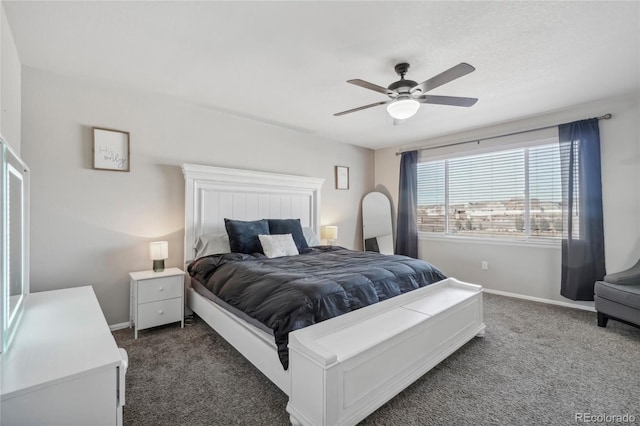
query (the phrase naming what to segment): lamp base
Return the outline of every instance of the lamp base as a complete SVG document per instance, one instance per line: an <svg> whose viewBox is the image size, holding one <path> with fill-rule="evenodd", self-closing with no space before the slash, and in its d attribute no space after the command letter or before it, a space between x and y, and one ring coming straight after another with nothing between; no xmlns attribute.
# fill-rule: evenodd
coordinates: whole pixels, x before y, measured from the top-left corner
<svg viewBox="0 0 640 426"><path fill-rule="evenodd" d="M153 271L156 272L160 272L164 271L165 268L164 263L164 259L159 259L161 260L153 260Z"/></svg>

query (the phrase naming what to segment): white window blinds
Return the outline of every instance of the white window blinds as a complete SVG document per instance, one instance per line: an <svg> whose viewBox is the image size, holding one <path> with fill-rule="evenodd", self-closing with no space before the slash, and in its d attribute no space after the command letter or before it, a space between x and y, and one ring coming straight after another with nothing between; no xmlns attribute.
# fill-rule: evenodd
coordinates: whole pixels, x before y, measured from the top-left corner
<svg viewBox="0 0 640 426"><path fill-rule="evenodd" d="M525 176L524 169L524 150L513 150L449 160L449 209L450 214L449 233L457 233L492 236L509 236L523 232L524 218Z"/></svg>
<svg viewBox="0 0 640 426"><path fill-rule="evenodd" d="M542 145L419 163L418 168L418 232L440 233L445 235L525 239L549 239L560 238L562 233L562 213L561 208L562 196L559 151L558 144Z"/></svg>
<svg viewBox="0 0 640 426"><path fill-rule="evenodd" d="M445 160L425 163L418 163L417 167L418 171L418 182L417 186L418 190L417 224L418 232L437 232L444 233L446 225L445 204Z"/></svg>

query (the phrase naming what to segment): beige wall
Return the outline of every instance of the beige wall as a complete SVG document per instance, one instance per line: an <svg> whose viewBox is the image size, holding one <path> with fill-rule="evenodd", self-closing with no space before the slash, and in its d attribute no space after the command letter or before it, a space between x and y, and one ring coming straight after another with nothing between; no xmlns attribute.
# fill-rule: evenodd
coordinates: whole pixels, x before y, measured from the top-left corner
<svg viewBox="0 0 640 426"><path fill-rule="evenodd" d="M19 154L21 149L21 65L11 30L7 20L3 5L0 5L0 116L0 133L13 149Z"/></svg>
<svg viewBox="0 0 640 426"><path fill-rule="evenodd" d="M607 271L615 272L632 265L640 256L640 111L638 94L605 100L531 118L424 141L420 146L435 145L457 142L561 123L611 113L614 119L600 121L606 261ZM521 244L507 245L462 240L421 238L419 242L419 256L443 269L446 274L467 281L481 284L489 289L566 302L571 302L560 295L560 247L544 247ZM394 155L398 148L388 148L375 151L375 185L378 190L386 191L391 197L393 205L397 206L399 157ZM480 265L482 260L489 261L489 270L481 270Z"/></svg>
<svg viewBox="0 0 640 426"><path fill-rule="evenodd" d="M108 321L112 325L127 321L129 310L129 272L150 269L152 262L148 258L148 241L169 240L170 255L166 265L180 267L183 259L184 181L180 166L184 162L326 178L322 193L321 223L339 225L339 244L351 248L361 248L360 203L363 195L373 189L373 151L322 139L315 136L256 122L159 95L97 85L24 67L22 96L23 116L22 156L31 168L31 290L38 291L92 284ZM131 169L129 173L91 170L92 125L131 132ZM334 189L334 165L350 166L350 191L339 191Z"/></svg>
<svg viewBox="0 0 640 426"><path fill-rule="evenodd" d="M37 291L91 284L95 289L109 324L125 322L128 318L128 272L149 269L147 242L166 238L171 245L167 266L180 266L182 259L184 191L180 164L184 162L324 177L322 223L340 225L340 246L361 248L360 203L362 196L374 188L389 195L396 210L399 160L396 147L372 151L241 118L159 95L97 85L24 67L22 77L22 155L32 171L31 289ZM640 112L637 95L598 102L532 118L425 141L424 145L460 141L574 120L611 112L615 118L601 122L606 257L608 271L614 272L630 265L640 256ZM515 245L509 246L428 239L420 239L420 256L439 266L447 274L497 290L550 299L567 301L559 295L559 249ZM131 173L124 173L91 170L91 126L115 128L131 132ZM333 165L350 166L350 191L334 190ZM482 259L489 261L489 271L479 269Z"/></svg>

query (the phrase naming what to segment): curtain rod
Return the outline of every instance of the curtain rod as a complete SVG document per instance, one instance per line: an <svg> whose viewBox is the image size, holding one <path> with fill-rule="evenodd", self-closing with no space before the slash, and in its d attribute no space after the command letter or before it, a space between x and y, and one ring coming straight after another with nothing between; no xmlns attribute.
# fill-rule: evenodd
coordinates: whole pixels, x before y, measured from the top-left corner
<svg viewBox="0 0 640 426"><path fill-rule="evenodd" d="M521 134L535 131L539 130L543 130L553 128L559 125L552 125L526 130L520 131L499 135L487 137L466 141L447 144L432 146L425 147L421 148L409 149L403 151L399 151L395 153L396 156L400 155L404 152L412 151L414 150L421 151L454 146L472 143L480 143L481 141L493 139ZM608 120L612 118L612 114L608 113L602 116L596 117L599 120Z"/></svg>

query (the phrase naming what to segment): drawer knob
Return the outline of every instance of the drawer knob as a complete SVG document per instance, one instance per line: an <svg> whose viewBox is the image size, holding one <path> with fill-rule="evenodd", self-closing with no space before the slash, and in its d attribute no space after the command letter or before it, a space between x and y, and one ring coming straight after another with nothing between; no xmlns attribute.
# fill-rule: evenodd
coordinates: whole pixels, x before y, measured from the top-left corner
<svg viewBox="0 0 640 426"><path fill-rule="evenodd" d="M160 286L159 291L163 291L164 289L165 288L161 287Z"/></svg>
<svg viewBox="0 0 640 426"><path fill-rule="evenodd" d="M163 310L158 310L158 314L162 315L163 314Z"/></svg>

